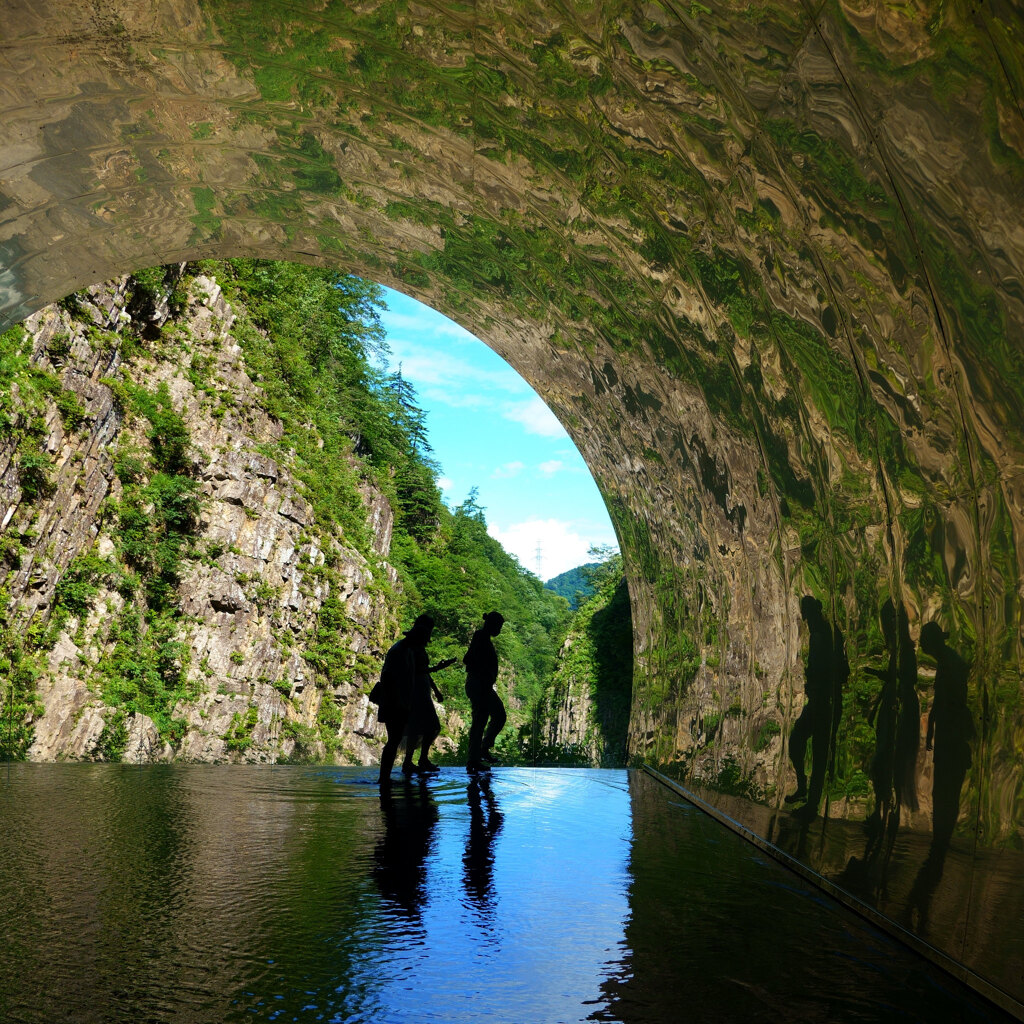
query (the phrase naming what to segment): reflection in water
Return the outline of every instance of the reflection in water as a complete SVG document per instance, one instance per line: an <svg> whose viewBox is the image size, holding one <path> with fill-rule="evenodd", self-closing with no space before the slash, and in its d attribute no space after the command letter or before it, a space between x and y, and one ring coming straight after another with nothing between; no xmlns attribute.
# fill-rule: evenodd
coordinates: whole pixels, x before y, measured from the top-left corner
<svg viewBox="0 0 1024 1024"><path fill-rule="evenodd" d="M713 1020L717 1022L913 1019L989 1020L953 981L796 881L789 873L642 772L503 769L468 784L464 772L446 770L422 784L394 785L392 797L379 804L372 770L248 767L16 765L0 787L0 895L5 939L0 948L0 1020L24 1024L243 1021L506 1022Z"/></svg>
<svg viewBox="0 0 1024 1024"><path fill-rule="evenodd" d="M417 784L407 780L395 791L390 787L381 787L380 804L384 821L384 831L374 850L374 877L386 904L405 914L410 921L418 921L426 895L426 860L431 847L434 830L439 818L439 810L423 778Z"/></svg>
<svg viewBox="0 0 1024 1024"><path fill-rule="evenodd" d="M973 720L968 704L969 665L945 643L948 635L936 621L923 625L920 638L921 649L935 660L937 666L932 707L929 713L926 741L927 749L933 750L933 833L928 855L913 885L908 902L907 924L915 924L926 936L931 899L941 879L947 853L959 815L962 788L972 760L971 748L975 733Z"/></svg>
<svg viewBox="0 0 1024 1024"><path fill-rule="evenodd" d="M864 824L867 840L862 857L851 856L837 880L842 887L871 903L884 903L889 897L889 869L904 810L909 824L909 814L918 809L917 784L917 765L920 743L920 701L917 693L918 669L915 643L910 635L908 614L902 602L898 608L887 598L880 610L880 620L888 656L885 669L869 667L865 671L881 680L881 687L871 706L867 720L875 732L875 745L870 765L870 775L874 796L874 807Z"/></svg>
<svg viewBox="0 0 1024 1024"><path fill-rule="evenodd" d="M463 861L463 878L465 891L470 904L474 907L481 922L492 923L497 901L493 878L495 854L495 842L502 828L503 815L499 808L493 792L491 779L487 773L472 773L467 790L467 798L470 814L469 830Z"/></svg>

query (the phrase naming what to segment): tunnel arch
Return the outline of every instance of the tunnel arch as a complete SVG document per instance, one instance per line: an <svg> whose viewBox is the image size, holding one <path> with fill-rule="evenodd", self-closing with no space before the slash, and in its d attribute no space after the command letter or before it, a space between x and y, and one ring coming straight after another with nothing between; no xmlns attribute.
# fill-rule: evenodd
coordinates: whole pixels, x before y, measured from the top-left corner
<svg viewBox="0 0 1024 1024"><path fill-rule="evenodd" d="M630 749L687 777L780 810L793 777L785 742L802 711L807 637L799 601L812 594L842 634L851 671L834 745L833 816L856 816L870 804L865 671L885 658L881 617L887 601L906 607L913 640L934 621L972 664L970 696L980 727L961 823L976 822L980 853L1020 833L1024 771L1020 760L1024 353L1024 239L1019 228L1024 160L1019 14L1008 4L925 3L898 12L872 0L699 5L563 4L324 3L309 11L288 3L93 4L8 2L0 51L0 321L7 325L80 286L158 262L244 254L328 264L397 287L460 322L521 372L567 426L607 498L626 559L638 652ZM925 809L907 827L930 827Z"/></svg>

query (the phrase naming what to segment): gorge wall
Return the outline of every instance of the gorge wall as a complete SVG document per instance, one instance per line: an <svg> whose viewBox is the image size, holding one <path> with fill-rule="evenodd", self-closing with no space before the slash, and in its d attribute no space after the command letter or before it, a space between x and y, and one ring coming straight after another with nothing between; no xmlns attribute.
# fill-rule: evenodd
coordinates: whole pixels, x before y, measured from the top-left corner
<svg viewBox="0 0 1024 1024"><path fill-rule="evenodd" d="M629 752L673 771L818 871L838 879L1020 1008L1022 940L999 923L1021 918L1024 760L1021 609L1024 548L1024 232L1024 73L1020 10L1007 3L788 2L690 4L322 3L311 10L277 2L128 3L8 2L0 50L0 318L12 324L73 289L157 262L248 253L326 264L399 287L460 321L520 370L567 426L604 492L622 544L633 614L635 669ZM804 745L811 777L801 790L790 755ZM826 840L842 832L850 843L840 869Z"/></svg>
<svg viewBox="0 0 1024 1024"><path fill-rule="evenodd" d="M153 341L141 342L129 311L130 279L90 288L62 307L48 307L7 336L12 345L19 332L32 368L15 380L4 404L8 436L0 448L0 502L4 509L4 652L7 675L29 673L34 683L17 718L29 760L111 758L129 761L324 758L360 763L377 761L383 732L365 694L397 629L395 606L380 581L396 582L387 562L393 514L385 497L365 487L365 513L371 528L371 561L316 518L290 468L261 451L281 434L230 333L236 316L213 279L199 275L176 297L181 309L169 311L170 288L157 294L155 304L136 313ZM345 618L330 640L343 649L344 673L319 672L310 655L331 597ZM178 543L171 596L164 602L152 584L156 570L132 544L138 541L147 550ZM168 466L157 449L177 430L183 442L181 466ZM50 394L33 403L27 392L34 380L51 381ZM131 407L140 394L154 402L156 423ZM41 464L27 464L25 455L36 445L46 454ZM33 446L22 435L34 425Z"/></svg>

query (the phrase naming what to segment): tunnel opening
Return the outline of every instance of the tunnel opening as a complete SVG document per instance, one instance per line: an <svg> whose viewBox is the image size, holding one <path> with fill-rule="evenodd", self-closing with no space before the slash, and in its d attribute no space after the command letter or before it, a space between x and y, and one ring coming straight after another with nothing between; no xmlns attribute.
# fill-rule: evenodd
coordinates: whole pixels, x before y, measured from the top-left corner
<svg viewBox="0 0 1024 1024"><path fill-rule="evenodd" d="M856 881L874 904L1020 1000L1019 944L989 928L992 879L1019 878L1021 667L1022 486L1021 243L1016 235L1023 154L1014 16L948 4L933 16L782 4L740 14L730 5L671 8L473 8L330 4L311 12L283 3L87 7L69 0L44 8L16 1L5 9L0 196L0 315L8 325L78 286L158 262L243 254L343 265L425 299L491 342L540 392L573 434L607 497L627 564L637 654L629 749L700 787L758 833L780 835L802 861L834 878L872 858L864 837L835 859L808 835L865 827L879 803L872 777L890 775L879 757L918 710L916 811L901 798L894 839L875 860L887 882ZM788 744L803 713L810 631L800 614L806 596L842 634L849 667L827 813L803 824L789 816L795 771ZM943 756L926 740L946 648L968 665L966 706L975 732L949 851L960 860L955 887L930 856ZM876 704L911 647L921 655L917 685L897 682L892 741L879 744ZM933 880L930 916L914 909ZM907 617L890 645L885 623Z"/></svg>
<svg viewBox="0 0 1024 1024"><path fill-rule="evenodd" d="M396 629L424 612L436 621L431 660L459 662L480 615L498 605L509 624L498 644L502 667L498 687L511 716L498 747L508 763L624 765L632 680L632 628L621 558L608 547L577 573L577 616L525 566L491 537L475 482L462 502L443 502L428 415L416 392L417 366L405 372L390 350L387 297L377 286L342 273L245 259L154 267L74 293L2 336L9 454L5 474L4 566L5 758L155 761L168 760L376 760L383 733L366 698ZM464 763L469 709L458 670L444 674L438 757L441 763ZM481 419L498 419L494 405L459 423L443 455L453 460L472 430L485 434L475 473L502 478L502 444ZM450 355L443 386L459 400L459 373L469 374L481 401L480 381L497 371L459 367ZM544 501L555 469L586 470L550 460L533 469L533 501ZM403 346L402 355L440 364L444 348L418 354ZM576 486L555 513L594 497ZM507 367L499 387L521 394L521 380ZM509 451L524 457L525 429ZM530 447L535 461L555 448Z"/></svg>

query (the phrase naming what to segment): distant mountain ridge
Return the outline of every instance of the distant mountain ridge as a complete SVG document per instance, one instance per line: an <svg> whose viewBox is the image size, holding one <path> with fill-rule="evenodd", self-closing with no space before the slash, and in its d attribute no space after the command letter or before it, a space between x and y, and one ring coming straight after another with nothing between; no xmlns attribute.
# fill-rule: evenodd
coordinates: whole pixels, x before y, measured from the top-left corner
<svg viewBox="0 0 1024 1024"><path fill-rule="evenodd" d="M592 596L595 592L594 588L588 581L586 570L592 570L601 563L591 562L576 567L554 577L544 583L544 588L562 596L569 600L571 611L577 611L582 603Z"/></svg>

